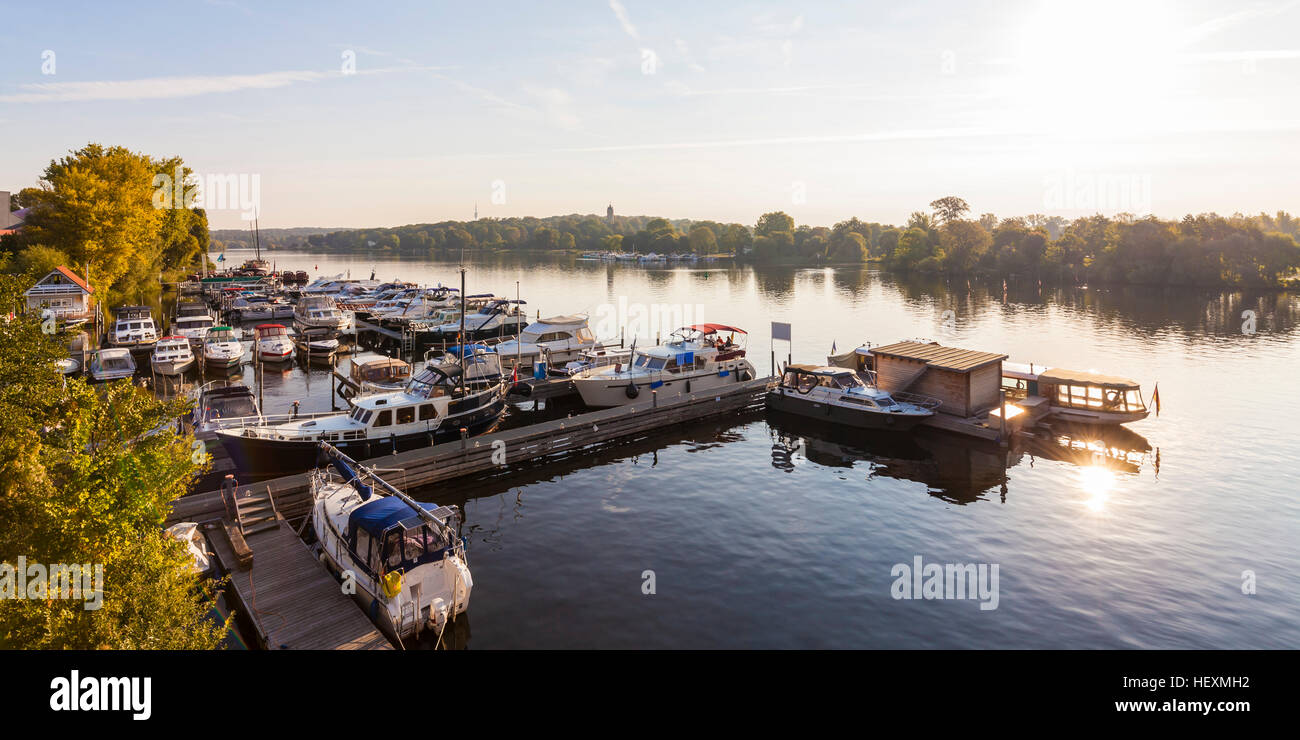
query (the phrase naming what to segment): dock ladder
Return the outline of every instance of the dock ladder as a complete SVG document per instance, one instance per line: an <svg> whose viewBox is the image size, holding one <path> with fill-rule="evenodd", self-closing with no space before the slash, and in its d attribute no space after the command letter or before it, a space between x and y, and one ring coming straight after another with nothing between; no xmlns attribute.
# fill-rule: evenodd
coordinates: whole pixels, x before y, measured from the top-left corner
<svg viewBox="0 0 1300 740"><path fill-rule="evenodd" d="M263 488L261 493L250 490L242 497L236 497L235 501L237 517L241 533L246 537L264 531L278 527L277 512L269 486Z"/></svg>

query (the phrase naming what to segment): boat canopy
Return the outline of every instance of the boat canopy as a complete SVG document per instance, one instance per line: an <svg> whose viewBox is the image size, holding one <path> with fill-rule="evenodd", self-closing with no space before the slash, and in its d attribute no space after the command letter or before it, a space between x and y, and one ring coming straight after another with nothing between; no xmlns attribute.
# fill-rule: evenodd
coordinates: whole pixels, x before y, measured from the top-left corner
<svg viewBox="0 0 1300 740"><path fill-rule="evenodd" d="M1124 390L1140 390L1140 384L1133 380L1116 376L1110 376L1087 372L1054 368L1038 374L1039 383L1054 385L1096 386L1106 388Z"/></svg>
<svg viewBox="0 0 1300 740"><path fill-rule="evenodd" d="M850 369L842 367L820 366L805 364L789 364L785 366L785 372L791 373L824 376L844 375L853 374Z"/></svg>
<svg viewBox="0 0 1300 740"><path fill-rule="evenodd" d="M385 496L368 502L352 510L349 516L348 528L350 533L359 528L367 532L373 537L378 537L391 527L418 514L413 508L396 496ZM420 502L420 506L427 511L434 511L439 508L437 504ZM340 461L335 461L336 468Z"/></svg>
<svg viewBox="0 0 1300 740"><path fill-rule="evenodd" d="M695 324L685 328L698 331L707 334L714 333L720 331L727 331L748 334L745 330L735 327L713 323Z"/></svg>

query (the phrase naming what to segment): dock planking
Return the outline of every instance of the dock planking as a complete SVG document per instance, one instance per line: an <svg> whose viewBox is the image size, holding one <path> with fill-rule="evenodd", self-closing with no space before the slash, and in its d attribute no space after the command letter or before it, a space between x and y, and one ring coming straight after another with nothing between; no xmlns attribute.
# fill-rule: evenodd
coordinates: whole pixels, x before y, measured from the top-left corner
<svg viewBox="0 0 1300 740"><path fill-rule="evenodd" d="M393 649L393 645L366 617L357 603L347 595L282 516L277 514L277 527L247 534L246 541L253 554L252 567L242 569L231 546L222 533L214 531L210 539L215 553L228 573L240 604L255 625L262 647L269 649L333 650L376 650Z"/></svg>

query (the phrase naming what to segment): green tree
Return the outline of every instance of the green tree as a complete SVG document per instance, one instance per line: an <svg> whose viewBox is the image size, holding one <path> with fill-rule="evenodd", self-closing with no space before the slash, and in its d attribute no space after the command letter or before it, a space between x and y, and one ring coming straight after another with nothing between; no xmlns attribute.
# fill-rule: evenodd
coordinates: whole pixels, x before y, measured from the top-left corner
<svg viewBox="0 0 1300 740"><path fill-rule="evenodd" d="M930 205L941 224L946 224L961 219L970 209L969 205L963 199L953 196L948 196L931 202Z"/></svg>
<svg viewBox="0 0 1300 740"><path fill-rule="evenodd" d="M765 236L771 236L776 233L783 232L792 232L794 228L794 219L783 212L764 213L757 222L754 232L756 237Z"/></svg>
<svg viewBox="0 0 1300 740"><path fill-rule="evenodd" d="M0 527L0 560L13 564L20 555L32 563L101 564L104 578L101 609L86 610L84 600L0 598L0 647L36 649L150 648L203 649L216 647L226 628L207 621L212 598L193 572L184 547L166 535L161 527L172 500L183 494L200 466L191 460L190 438L170 430L187 402L163 402L130 383L120 381L95 389L78 379L63 380L52 363L64 353L58 338L42 333L36 316L27 315L0 325L0 420L7 432L0 437L0 521L22 525ZM0 279L0 304L15 306L23 282L10 275Z"/></svg>

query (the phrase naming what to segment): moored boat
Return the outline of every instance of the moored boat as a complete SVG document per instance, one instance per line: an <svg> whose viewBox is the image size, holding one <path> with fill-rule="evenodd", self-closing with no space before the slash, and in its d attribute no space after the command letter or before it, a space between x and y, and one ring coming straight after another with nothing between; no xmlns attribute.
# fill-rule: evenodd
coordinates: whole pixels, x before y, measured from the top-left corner
<svg viewBox="0 0 1300 740"><path fill-rule="evenodd" d="M684 327L674 332L665 344L647 349L633 349L630 363L586 369L573 374L572 381L586 405L593 407L609 407L649 401L651 391L661 400L668 400L692 393L706 393L730 383L753 379L756 375L753 366L745 357L745 348L736 341L736 334L745 335L746 331L731 326L709 323Z"/></svg>
<svg viewBox="0 0 1300 740"><path fill-rule="evenodd" d="M785 366L780 384L767 393L766 408L863 429L881 429L908 431L935 414L940 401L898 392L891 393L866 384L858 374L847 368L798 364Z"/></svg>
<svg viewBox="0 0 1300 740"><path fill-rule="evenodd" d="M232 328L227 326L217 326L208 330L205 336L203 350L204 368L208 370L232 370L238 368L242 363L244 349L242 344L236 337Z"/></svg>
<svg viewBox="0 0 1300 740"><path fill-rule="evenodd" d="M182 336L167 336L159 340L156 344L150 359L152 369L154 373L167 376L180 375L194 366L196 361L188 339Z"/></svg>
<svg viewBox="0 0 1300 740"><path fill-rule="evenodd" d="M258 359L263 362L280 362L292 360L294 351L294 345L285 326L278 324L260 324L255 329L254 350Z"/></svg>
<svg viewBox="0 0 1300 740"><path fill-rule="evenodd" d="M88 372L92 381L100 382L128 378L132 377L136 370L136 363L128 348L108 348L94 352L89 363Z"/></svg>
<svg viewBox="0 0 1300 740"><path fill-rule="evenodd" d="M146 306L124 306L117 309L115 322L108 332L108 345L115 348L128 348L136 350L150 350L158 338L157 331L150 308Z"/></svg>
<svg viewBox="0 0 1300 740"><path fill-rule="evenodd" d="M447 623L467 610L473 583L467 562L464 539L458 534L462 516L456 507L417 502L332 446L322 443L318 448L329 464L312 472L310 479L313 503L312 524L324 561L337 573L350 573L354 596L382 632L395 641L419 636L425 630L435 631L439 640Z"/></svg>
<svg viewBox="0 0 1300 740"><path fill-rule="evenodd" d="M597 341L588 324L588 317L580 315L567 315L540 319L526 326L516 338L503 341L495 347L504 368L511 370L518 364L520 373L530 372L537 363L545 363L547 368L561 368L576 360L585 352L597 348Z"/></svg>
<svg viewBox="0 0 1300 740"><path fill-rule="evenodd" d="M1052 368L1039 371L1032 365L1004 363L1002 370L1004 385L1010 384L1013 391L1019 390L1030 396L1041 396L1048 400L1047 416L1054 419L1083 425L1115 425L1129 423L1146 419L1151 410L1143 398L1140 382L1127 378L1059 368Z"/></svg>

